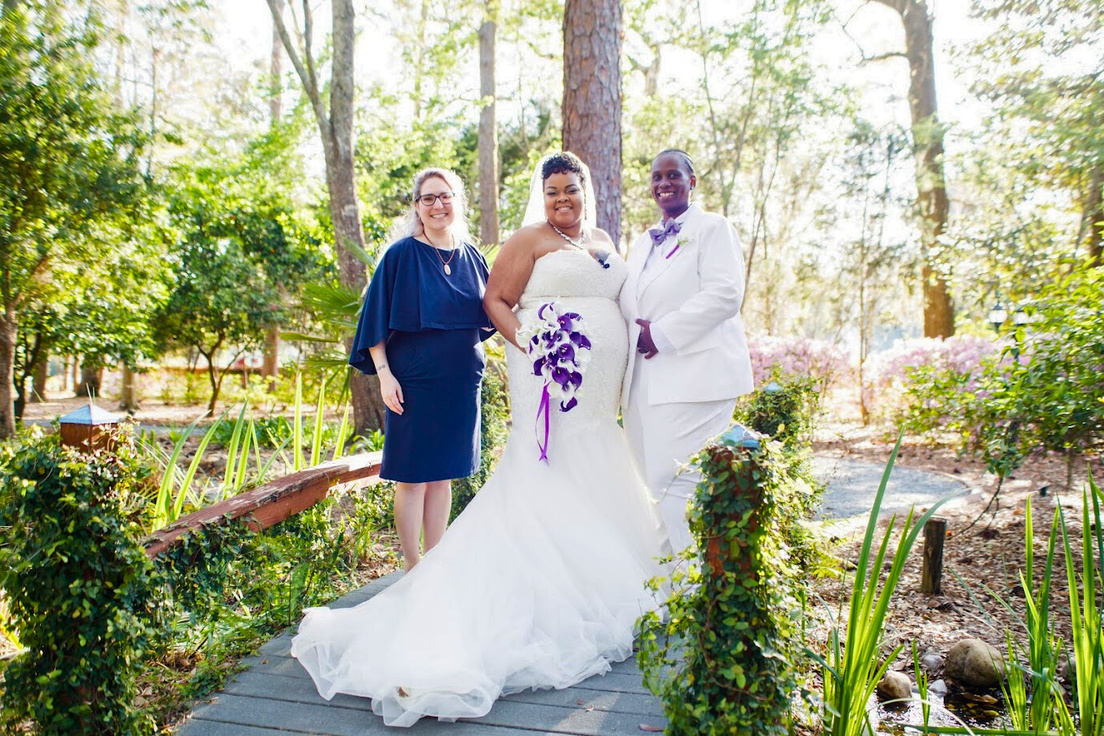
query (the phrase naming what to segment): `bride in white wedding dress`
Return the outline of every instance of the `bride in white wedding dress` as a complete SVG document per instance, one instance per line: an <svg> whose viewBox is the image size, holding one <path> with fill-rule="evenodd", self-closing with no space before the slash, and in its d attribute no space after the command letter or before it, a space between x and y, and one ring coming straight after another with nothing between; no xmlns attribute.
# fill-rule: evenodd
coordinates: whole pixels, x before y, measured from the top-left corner
<svg viewBox="0 0 1104 736"><path fill-rule="evenodd" d="M512 432L495 473L425 558L393 586L350 610L309 609L290 650L312 676L319 693L328 699L340 692L369 698L388 726L409 726L425 715L447 720L484 716L500 695L530 688L564 688L604 671L631 655L635 620L657 605L644 583L660 572L656 558L666 551L666 538L616 419L628 345L627 332L617 301L627 270L605 233L593 227L593 200L585 167L571 154L557 154L541 162L526 220L540 220L519 230L502 248L487 286L486 311L507 340ZM554 302L560 313L574 313L578 353L582 356L581 385L571 385L576 405L561 412L561 395L546 401L549 382L554 396L559 384L533 372L539 349L528 356L517 347L518 326L532 324L542 305Z"/></svg>

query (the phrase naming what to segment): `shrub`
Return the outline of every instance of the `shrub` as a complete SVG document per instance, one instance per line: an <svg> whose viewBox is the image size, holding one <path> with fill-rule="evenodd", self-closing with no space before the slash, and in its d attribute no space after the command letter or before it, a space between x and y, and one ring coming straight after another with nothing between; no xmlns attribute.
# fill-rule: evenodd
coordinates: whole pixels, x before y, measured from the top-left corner
<svg viewBox="0 0 1104 736"><path fill-rule="evenodd" d="M862 388L865 404L909 433L924 435L944 431L947 421L961 417L964 404L972 400L983 363L999 352L1000 345L991 340L970 336L945 338L922 338L897 342L891 349L876 354L868 360L868 380Z"/></svg>
<svg viewBox="0 0 1104 736"><path fill-rule="evenodd" d="M5 447L0 495L0 525L5 531L0 550L0 580L26 652L13 660L5 672L2 719L7 729L29 719L39 734L124 734L141 732L144 726L131 710L136 693L135 680L141 657L155 632L150 615L157 610L156 586L152 582L152 566L138 540L141 531L131 517L149 474L126 436L120 434L115 451L85 454L59 444L57 437L31 431L21 444Z"/></svg>
<svg viewBox="0 0 1104 736"><path fill-rule="evenodd" d="M943 341L943 355L924 366L906 368L901 411L902 426L914 433L954 432L961 448L985 460L990 471L1004 477L1034 451L1065 452L1071 464L1078 455L1098 449L1104 442L1104 382L1099 379L1104 366L1104 277L1101 269L1080 269L1056 280L1026 309L1030 322L1017 327L1000 345L1000 352L970 338ZM968 347L955 351L947 346L957 345Z"/></svg>
<svg viewBox="0 0 1104 736"><path fill-rule="evenodd" d="M820 396L816 389L816 378L791 376L784 379L784 383L772 382L741 398L738 402L734 417L737 421L748 426L757 432L771 437L792 448L811 440L815 417L819 408Z"/></svg>

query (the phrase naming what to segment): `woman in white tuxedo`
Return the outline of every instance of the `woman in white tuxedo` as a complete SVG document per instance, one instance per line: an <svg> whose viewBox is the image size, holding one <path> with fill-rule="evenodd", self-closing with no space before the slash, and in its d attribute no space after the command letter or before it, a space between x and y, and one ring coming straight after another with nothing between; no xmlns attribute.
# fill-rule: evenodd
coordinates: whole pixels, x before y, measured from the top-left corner
<svg viewBox="0 0 1104 736"><path fill-rule="evenodd" d="M683 150L667 149L656 156L651 167L651 193L662 214L658 225L637 237L628 256L628 275L619 301L629 329L629 355L622 395L623 419L628 438L676 552L692 544L685 512L700 475L684 471L684 463L709 440L729 427L737 396L753 390L752 369L740 312L744 291L744 263L737 234L724 216L704 211L690 200L696 184L692 160Z"/></svg>

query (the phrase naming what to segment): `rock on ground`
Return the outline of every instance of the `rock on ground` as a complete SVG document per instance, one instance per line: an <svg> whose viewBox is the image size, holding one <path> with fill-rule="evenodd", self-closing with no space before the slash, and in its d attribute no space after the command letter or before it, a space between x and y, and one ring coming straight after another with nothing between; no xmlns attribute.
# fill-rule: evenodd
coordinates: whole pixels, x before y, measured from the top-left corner
<svg viewBox="0 0 1104 736"><path fill-rule="evenodd" d="M944 675L966 689L985 689L998 686L1004 677L1004 661L1001 652L986 642L975 638L968 638L955 643L947 653L944 668Z"/></svg>

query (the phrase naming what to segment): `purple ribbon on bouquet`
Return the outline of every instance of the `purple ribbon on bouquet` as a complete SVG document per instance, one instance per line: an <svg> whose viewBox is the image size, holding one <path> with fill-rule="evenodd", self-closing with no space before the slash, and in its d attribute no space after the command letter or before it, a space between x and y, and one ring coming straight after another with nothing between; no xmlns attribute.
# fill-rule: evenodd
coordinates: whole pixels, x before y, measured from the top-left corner
<svg viewBox="0 0 1104 736"><path fill-rule="evenodd" d="M550 396L548 388L548 383L546 382L543 388L541 397L537 412L536 419L538 438L537 443L541 452L539 460L547 462L547 451L549 442L550 424ZM543 443L541 442L539 425L542 412L544 417L544 422Z"/></svg>

